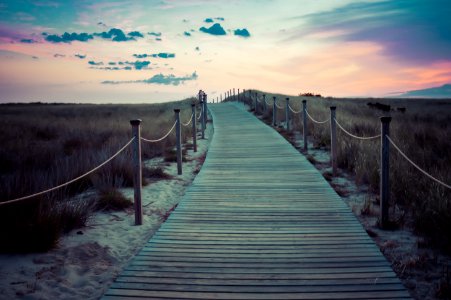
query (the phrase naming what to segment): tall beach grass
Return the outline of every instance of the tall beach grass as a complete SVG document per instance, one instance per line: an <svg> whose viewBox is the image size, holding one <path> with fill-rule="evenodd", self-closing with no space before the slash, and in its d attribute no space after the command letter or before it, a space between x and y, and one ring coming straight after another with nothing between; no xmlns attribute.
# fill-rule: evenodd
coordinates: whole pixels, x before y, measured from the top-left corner
<svg viewBox="0 0 451 300"><path fill-rule="evenodd" d="M181 122L185 122L191 117L191 103L196 99L187 99L183 101L162 104L138 105L43 104L8 104L0 105L0 201L10 200L45 190L75 178L95 167L110 157L131 139L131 119L142 119L142 136L151 139L159 138L171 128L174 122L174 108L181 108ZM93 210L102 206L98 205L98 199L118 199L115 189L133 185L133 173L131 161L131 150L129 146L125 151L99 170L84 178L59 190L18 203L0 206L0 251L16 252L21 251L45 251L56 244L61 233L83 226ZM175 144L175 135L171 134L164 141L153 144L142 143L143 160L170 153ZM191 134L191 127L182 127L183 143ZM82 192L94 194L92 197L79 197Z"/></svg>

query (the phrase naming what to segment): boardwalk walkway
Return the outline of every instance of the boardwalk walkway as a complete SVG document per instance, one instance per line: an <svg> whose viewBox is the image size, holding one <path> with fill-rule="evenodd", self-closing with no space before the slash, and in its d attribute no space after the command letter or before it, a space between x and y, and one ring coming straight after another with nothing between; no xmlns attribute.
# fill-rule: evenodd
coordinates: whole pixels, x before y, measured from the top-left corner
<svg viewBox="0 0 451 300"><path fill-rule="evenodd" d="M409 295L392 270L389 264L369 237L350 210L311 164L276 132L234 104L220 104L210 106L214 121L214 134L205 164L177 208L125 270L120 275L105 295L104 299L124 299L128 297L140 297L154 299L407 299Z"/></svg>

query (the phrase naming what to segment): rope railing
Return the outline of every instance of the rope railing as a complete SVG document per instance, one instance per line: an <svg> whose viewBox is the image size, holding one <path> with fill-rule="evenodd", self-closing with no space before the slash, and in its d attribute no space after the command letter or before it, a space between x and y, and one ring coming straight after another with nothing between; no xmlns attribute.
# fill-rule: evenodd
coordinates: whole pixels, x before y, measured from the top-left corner
<svg viewBox="0 0 451 300"><path fill-rule="evenodd" d="M202 118L203 112L203 105L201 105L201 110L199 116L197 116L197 120L200 120L201 116Z"/></svg>
<svg viewBox="0 0 451 300"><path fill-rule="evenodd" d="M311 116L307 110L306 109L306 113L310 120L315 123L319 124L323 124L329 122L330 120L330 118L326 119L328 120L320 121L316 120Z"/></svg>
<svg viewBox="0 0 451 300"><path fill-rule="evenodd" d="M294 114L298 114L302 112L302 110L297 111L292 108L290 104L288 107L289 107L290 111L294 113Z"/></svg>
<svg viewBox="0 0 451 300"><path fill-rule="evenodd" d="M116 157L123 151L134 141L135 137L133 137L119 150L113 155L105 161L96 167L85 173L69 181L59 185L52 188L47 189L43 191L26 196L19 198L11 200L0 202L0 206L13 203L19 202L25 200L45 194L56 190L73 183L91 174L99 169L108 163Z"/></svg>
<svg viewBox="0 0 451 300"><path fill-rule="evenodd" d="M268 102L268 100L266 98L264 100L267 106L268 104L268 106L272 103Z"/></svg>
<svg viewBox="0 0 451 300"><path fill-rule="evenodd" d="M434 177L421 168L408 157L393 141L387 134L386 136L385 136L393 147L398 151L401 156L405 158L408 162L418 170L431 179L445 187L449 189L451 189L451 185L445 183Z"/></svg>
<svg viewBox="0 0 451 300"><path fill-rule="evenodd" d="M187 123L183 123L182 121L181 125L186 127L190 125L194 117L194 114L192 113L190 118L188 122Z"/></svg>
<svg viewBox="0 0 451 300"><path fill-rule="evenodd" d="M362 140L369 140L376 139L381 137L381 134L374 136L365 137L357 136L353 134L348 131L335 119L334 120L336 124L337 124L340 129L348 135L354 138Z"/></svg>
<svg viewBox="0 0 451 300"><path fill-rule="evenodd" d="M338 176L338 148L336 127L339 127L346 135L359 140L370 140L381 139L381 148L380 153L381 157L379 170L380 174L380 189L379 193L380 203L380 228L387 228L389 225L389 218L390 188L389 144L391 144L399 153L405 159L414 167L426 176L440 185L451 190L451 184L448 184L436 178L421 168L404 153L393 141L389 136L389 125L392 117L387 116L380 117L381 125L381 133L373 136L359 136L348 131L336 120L336 106L330 106L330 116L327 120L321 121L314 119L307 110L307 100L302 100L303 106L302 110L297 111L289 104L284 107L277 104L277 100L274 96L272 102L264 98L266 105L274 107L271 125L277 126L277 117L278 109L286 109L285 114L286 130L290 131L289 123L290 121L289 112L296 114L305 111L302 122L303 134L303 149L307 154L308 148L308 119L317 124L322 124L330 122L330 148L331 164L333 176Z"/></svg>
<svg viewBox="0 0 451 300"><path fill-rule="evenodd" d="M152 140L141 137L141 140L149 143L154 143L159 142L163 140L167 137L168 137L170 133L174 130L177 124L177 122L176 120L171 128L165 135L158 139Z"/></svg>
<svg viewBox="0 0 451 300"><path fill-rule="evenodd" d="M283 106L279 106L277 103L277 101L275 101L275 106L279 109L284 109L284 107Z"/></svg>

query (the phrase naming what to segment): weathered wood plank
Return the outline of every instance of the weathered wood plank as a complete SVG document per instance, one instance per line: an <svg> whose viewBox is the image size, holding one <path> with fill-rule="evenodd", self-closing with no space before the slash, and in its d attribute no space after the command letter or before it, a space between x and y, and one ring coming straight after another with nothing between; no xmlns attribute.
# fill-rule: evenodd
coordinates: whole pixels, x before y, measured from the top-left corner
<svg viewBox="0 0 451 300"><path fill-rule="evenodd" d="M305 158L275 131L257 120L253 116L231 104L210 105L213 116L215 133L204 166L174 212L129 264L106 293L104 299L305 299L409 299L409 295L396 276L388 263L350 210L319 173Z"/></svg>

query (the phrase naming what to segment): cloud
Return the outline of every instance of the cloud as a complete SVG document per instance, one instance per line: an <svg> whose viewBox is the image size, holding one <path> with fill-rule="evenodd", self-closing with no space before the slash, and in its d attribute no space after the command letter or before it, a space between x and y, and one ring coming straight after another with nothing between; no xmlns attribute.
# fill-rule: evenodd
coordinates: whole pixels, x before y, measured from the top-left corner
<svg viewBox="0 0 451 300"><path fill-rule="evenodd" d="M215 19L216 20L218 21L222 21L226 20L222 17L217 17L213 18L207 18L203 21L205 22L208 23L213 23Z"/></svg>
<svg viewBox="0 0 451 300"><path fill-rule="evenodd" d="M144 36L143 34L138 31L131 31L133 32L129 32L128 35L132 37L138 37L143 38Z"/></svg>
<svg viewBox="0 0 451 300"><path fill-rule="evenodd" d="M451 17L451 7L446 0L429 1L417 0L400 0L394 1L360 2L346 5L333 10L300 17L303 22L296 34L289 38L303 38L310 35L332 32L336 32L335 39L353 42L375 42L383 47L384 54L402 61L422 63L426 64L438 61L451 59L451 29Z"/></svg>
<svg viewBox="0 0 451 300"><path fill-rule="evenodd" d="M127 81L103 81L102 84L116 84L135 83L158 84L168 85L172 85L176 86L182 84L186 81L197 80L198 76L196 72L195 72L190 75L188 75L180 77L176 77L175 75L171 74L168 75L158 74L148 79L141 80Z"/></svg>
<svg viewBox="0 0 451 300"><path fill-rule="evenodd" d="M57 53L52 56L56 58L62 57L65 57L67 55Z"/></svg>
<svg viewBox="0 0 451 300"><path fill-rule="evenodd" d="M74 56L79 58L80 59L85 59L86 57L86 55L76 54Z"/></svg>
<svg viewBox="0 0 451 300"><path fill-rule="evenodd" d="M195 51L200 51L200 47L198 46L196 46L195 49Z"/></svg>
<svg viewBox="0 0 451 300"><path fill-rule="evenodd" d="M175 54L173 53L158 53L158 57L163 58L175 58Z"/></svg>
<svg viewBox="0 0 451 300"><path fill-rule="evenodd" d="M160 32L148 32L149 35L159 37L163 34Z"/></svg>
<svg viewBox="0 0 451 300"><path fill-rule="evenodd" d="M145 58L149 57L158 58L175 58L175 53L170 53L162 52L164 53L146 54L133 54L134 57L139 58Z"/></svg>
<svg viewBox="0 0 451 300"><path fill-rule="evenodd" d="M208 28L204 27L201 27L199 30L199 31L213 35L226 35L226 33L224 29L219 23L215 23L215 24Z"/></svg>
<svg viewBox="0 0 451 300"><path fill-rule="evenodd" d="M30 44L37 43L37 41L33 39L24 39L26 38L20 40L21 43L26 43Z"/></svg>
<svg viewBox="0 0 451 300"><path fill-rule="evenodd" d="M88 61L88 64L95 66L98 66L103 65L103 62L97 62L90 60L92 61Z"/></svg>
<svg viewBox="0 0 451 300"><path fill-rule="evenodd" d="M162 41L162 39L161 38L157 38L154 40L158 41Z"/></svg>
<svg viewBox="0 0 451 300"><path fill-rule="evenodd" d="M186 31L184 33L185 36L191 36L191 33Z"/></svg>
<svg viewBox="0 0 451 300"><path fill-rule="evenodd" d="M146 58L151 55L145 54L133 54L134 57L139 58Z"/></svg>
<svg viewBox="0 0 451 300"><path fill-rule="evenodd" d="M87 42L88 41L94 38L92 34L84 33L74 33L76 32L71 33L65 32L62 36L55 34L50 35L45 33L42 34L45 36L45 40L54 43L69 43L73 41Z"/></svg>
<svg viewBox="0 0 451 300"><path fill-rule="evenodd" d="M116 28L113 28L108 31L109 32L94 33L95 36L99 36L104 39L111 39L112 41L121 42L135 40L135 39L133 36L127 37L124 32L120 29Z"/></svg>
<svg viewBox="0 0 451 300"><path fill-rule="evenodd" d="M250 35L249 31L245 28L241 29L238 29L234 30L234 35L239 36L246 37L244 38L250 37Z"/></svg>
<svg viewBox="0 0 451 300"><path fill-rule="evenodd" d="M110 70L130 70L134 68L136 70L148 69L148 66L152 63L149 61L142 61L139 60L135 61L126 61L112 62L108 62L108 66L114 66L118 65L123 67L99 67L95 69ZM102 62L89 61L88 63L93 66L102 66L105 64Z"/></svg>
<svg viewBox="0 0 451 300"><path fill-rule="evenodd" d="M32 56L32 59L38 60L39 58L40 57L34 56Z"/></svg>
<svg viewBox="0 0 451 300"><path fill-rule="evenodd" d="M136 61L132 63L128 62L126 63L132 64L135 68L136 70L140 70L144 68L147 68L150 63L150 61Z"/></svg>

